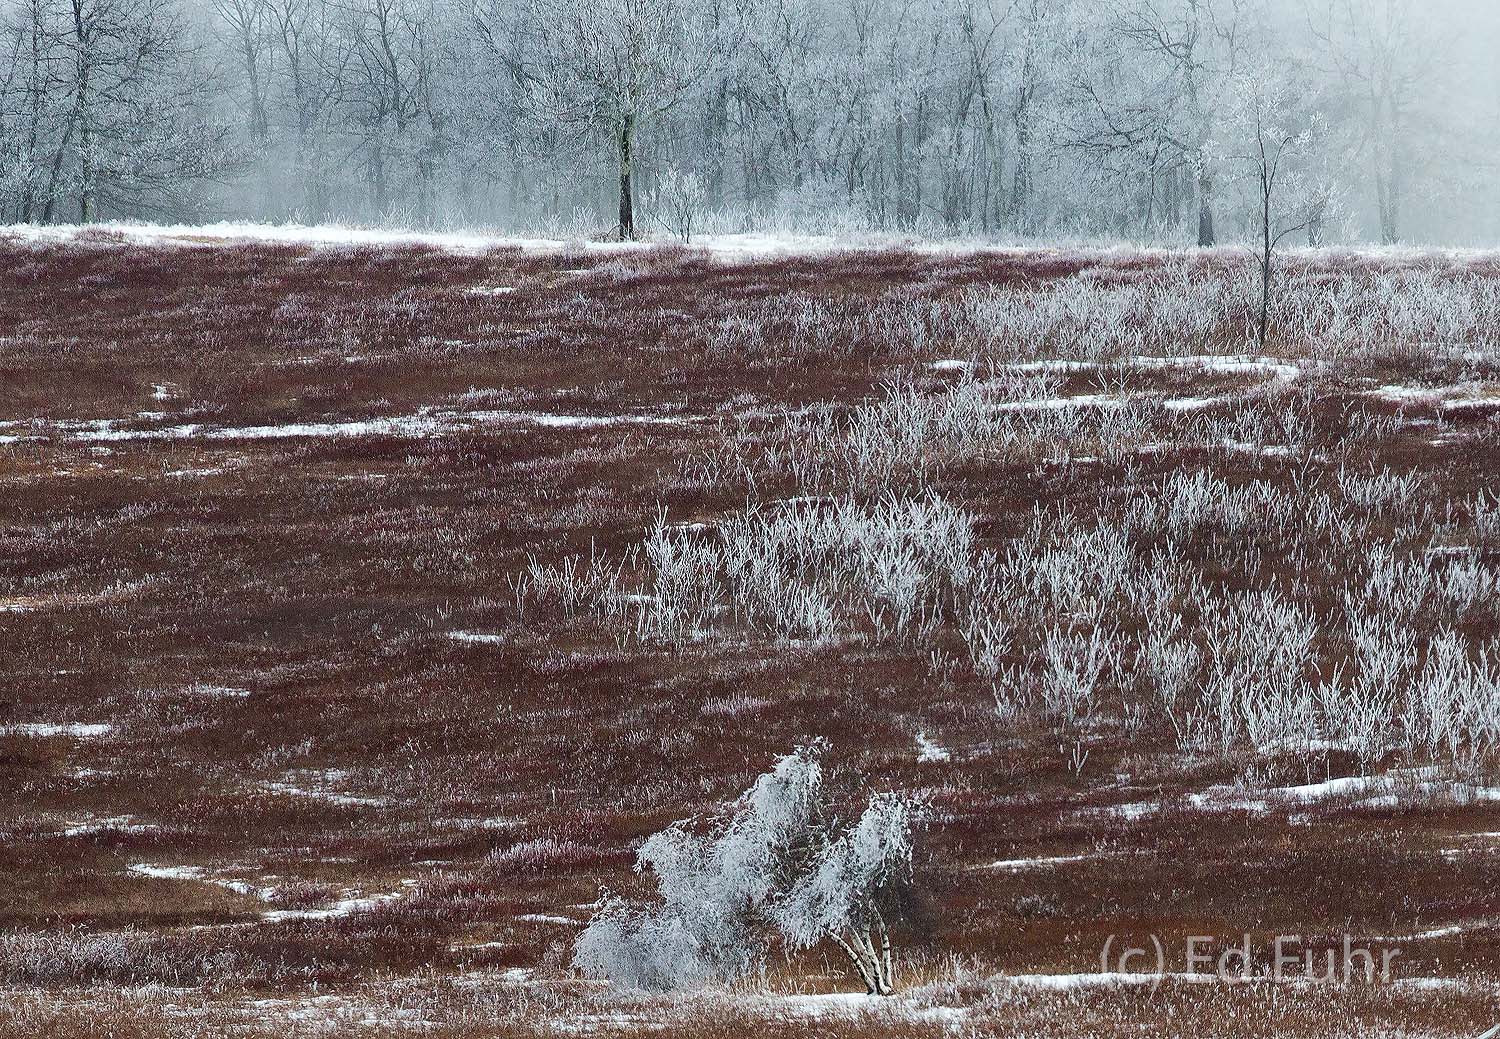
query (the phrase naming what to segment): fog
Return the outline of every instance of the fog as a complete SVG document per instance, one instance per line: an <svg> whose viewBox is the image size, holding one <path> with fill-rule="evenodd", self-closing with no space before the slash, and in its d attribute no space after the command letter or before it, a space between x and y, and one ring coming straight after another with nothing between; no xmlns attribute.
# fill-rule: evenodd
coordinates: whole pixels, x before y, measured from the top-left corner
<svg viewBox="0 0 1500 1039"><path fill-rule="evenodd" d="M261 220L509 230L572 236L683 236L706 231L876 232L1023 241L1101 239L1204 245L1252 240L1264 214L1288 240L1320 245L1373 243L1500 245L1500 3L1484 0L442 0L77 0L0 0L0 219L17 222ZM1273 189L1261 195L1267 153L1275 156Z"/></svg>

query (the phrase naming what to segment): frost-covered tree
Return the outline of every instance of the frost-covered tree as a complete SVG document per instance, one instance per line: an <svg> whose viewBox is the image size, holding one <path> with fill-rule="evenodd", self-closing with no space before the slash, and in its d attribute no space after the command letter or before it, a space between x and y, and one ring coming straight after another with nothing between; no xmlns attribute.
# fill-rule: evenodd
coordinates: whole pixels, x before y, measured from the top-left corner
<svg viewBox="0 0 1500 1039"><path fill-rule="evenodd" d="M226 130L209 105L212 72L202 58L187 18L171 4L140 0L26 0L22 5L0 4L0 27L6 50L0 57L0 189L7 193L0 201L18 220L94 219L102 215L187 215L193 211L192 189L233 166Z"/></svg>
<svg viewBox="0 0 1500 1039"><path fill-rule="evenodd" d="M1225 160L1250 181L1256 208L1255 242L1260 278L1260 297L1257 324L1257 342L1262 353L1266 349L1277 248L1289 237L1308 230L1325 220L1332 201L1333 188L1316 161L1323 126L1316 109L1295 99L1306 94L1306 88L1267 65L1248 70L1232 81L1225 128L1234 141L1225 152Z"/></svg>
<svg viewBox="0 0 1500 1039"><path fill-rule="evenodd" d="M1441 78L1445 46L1425 0L1322 0L1314 6L1311 22L1318 59L1325 64L1333 83L1351 156L1367 171L1374 190L1381 241L1390 244L1401 240L1406 208L1418 168L1437 161L1444 148L1439 144L1451 123L1444 106L1431 104L1439 95L1433 88Z"/></svg>
<svg viewBox="0 0 1500 1039"><path fill-rule="evenodd" d="M635 905L609 894L574 945L576 968L626 987L663 991L743 977L759 964L773 939L792 949L809 948L827 939L843 950L869 993L887 995L894 989L893 954L886 916L911 879L913 803L895 794L876 794L853 826L842 827L824 796L819 745L787 754L731 806L726 815L704 831L682 822L650 837L641 848L635 868L654 875L658 896L652 905Z"/></svg>
<svg viewBox="0 0 1500 1039"><path fill-rule="evenodd" d="M1235 75L1244 52L1250 0L1108 0L1100 5L1099 20L1090 24L1075 64L1072 105L1064 138L1068 146L1090 156L1095 162L1112 164L1124 170L1149 170L1153 201L1159 176L1187 176L1196 190L1198 245L1212 246L1217 240L1215 209L1217 190L1213 143L1226 99L1226 89Z"/></svg>
<svg viewBox="0 0 1500 1039"><path fill-rule="evenodd" d="M617 152L619 181L618 227L621 239L636 238L634 187L637 137L642 127L678 107L707 71L714 55L703 7L683 0L525 0L515 17L527 49L514 65L528 101L543 119L603 135Z"/></svg>
<svg viewBox="0 0 1500 1039"><path fill-rule="evenodd" d="M1220 241L1253 224L1258 204L1221 160L1237 74L1261 59L1298 78L1319 106L1352 237L1487 242L1500 230L1491 174L1500 160L1500 92L1495 91L1493 55L1500 49L1500 6L1486 0L829 0L207 0L0 0L0 209L20 221L146 216L483 225L581 235L614 224L627 237L644 231L649 210L657 231L693 232L784 228L831 233L867 229L932 234L1108 235L1171 241Z"/></svg>
<svg viewBox="0 0 1500 1039"><path fill-rule="evenodd" d="M785 941L793 948L809 948L826 939L834 942L845 952L870 994L889 995L895 984L891 939L881 903L910 881L912 858L912 803L894 794L875 794L857 822L847 832L821 842L783 896L771 905L770 914Z"/></svg>

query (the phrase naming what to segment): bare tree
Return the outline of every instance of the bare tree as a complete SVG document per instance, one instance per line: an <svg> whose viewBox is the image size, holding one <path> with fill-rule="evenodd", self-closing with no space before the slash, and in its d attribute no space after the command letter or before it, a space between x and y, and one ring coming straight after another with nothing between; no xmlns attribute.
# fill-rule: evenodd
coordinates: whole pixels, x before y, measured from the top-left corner
<svg viewBox="0 0 1500 1039"><path fill-rule="evenodd" d="M1110 0L1105 7L1109 37L1087 53L1088 59L1074 76L1075 114L1067 138L1069 145L1103 162L1124 157L1128 167L1138 167L1147 156L1154 171L1164 153L1193 179L1197 194L1197 241L1200 246L1214 245L1217 239L1214 209L1216 188L1212 146L1216 124L1222 113L1224 85L1235 75L1245 44L1245 0Z"/></svg>
<svg viewBox="0 0 1500 1039"><path fill-rule="evenodd" d="M1389 245L1401 240L1406 203L1416 166L1434 153L1432 138L1441 132L1443 113L1422 102L1431 95L1446 47L1432 27L1427 4L1414 0L1323 0L1313 8L1310 23L1322 59L1336 84L1354 157L1368 170L1374 189L1381 241ZM1419 144L1419 136L1428 139L1425 147Z"/></svg>
<svg viewBox="0 0 1500 1039"><path fill-rule="evenodd" d="M271 42L270 27L271 7L263 0L213 0L213 6L222 34L223 43L240 61L246 95L248 134L254 144L263 148L270 137L270 125L265 90L265 66Z"/></svg>
<svg viewBox="0 0 1500 1039"><path fill-rule="evenodd" d="M516 64L529 101L552 120L605 134L617 150L619 182L618 233L623 240L636 238L634 187L637 136L643 126L678 107L707 72L714 54L701 11L687 0L527 0L519 20L529 48Z"/></svg>
<svg viewBox="0 0 1500 1039"><path fill-rule="evenodd" d="M1263 354L1267 343L1276 251L1287 238L1321 223L1329 204L1330 191L1308 161L1322 126L1317 114L1291 100L1296 84L1264 66L1239 76L1231 83L1231 111L1227 128L1238 130L1246 148L1229 157L1248 169L1254 186L1254 196L1258 209L1258 251L1260 291L1256 343Z"/></svg>
<svg viewBox="0 0 1500 1039"><path fill-rule="evenodd" d="M69 212L87 222L106 212L138 215L187 214L194 210L192 191L234 165L227 127L209 113L211 73L184 19L170 5L142 0L26 0L8 11L6 34L12 48L0 79L0 154L6 157L11 208L20 219L50 221Z"/></svg>
<svg viewBox="0 0 1500 1039"><path fill-rule="evenodd" d="M1206 246L1253 218L1259 205L1223 167L1234 78L1259 53L1300 72L1322 107L1339 196L1367 200L1348 227L1394 242L1416 228L1479 242L1500 218L1490 188L1500 155L1489 32L1500 32L1500 15L1457 0L860 0L215 0L188 16L180 0L0 0L0 205L16 220L200 211L263 218L402 220L476 219L513 226L613 224L625 238L643 231L642 201L659 206L673 169L701 177L706 205L727 219L832 232L855 228L992 233L998 230L1144 236L1184 233ZM1455 41L1460 9L1473 31Z"/></svg>
<svg viewBox="0 0 1500 1039"><path fill-rule="evenodd" d="M321 220L329 207L329 168L336 135L336 111L347 69L352 59L352 48L329 0L258 0L266 6L274 40L273 83L275 108L281 121L289 125L293 176L303 199L303 219Z"/></svg>

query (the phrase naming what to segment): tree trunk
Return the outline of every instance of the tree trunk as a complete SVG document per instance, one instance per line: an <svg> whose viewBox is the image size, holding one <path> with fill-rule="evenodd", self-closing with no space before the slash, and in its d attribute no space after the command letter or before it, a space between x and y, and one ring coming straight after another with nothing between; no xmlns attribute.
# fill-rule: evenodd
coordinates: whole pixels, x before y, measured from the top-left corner
<svg viewBox="0 0 1500 1039"><path fill-rule="evenodd" d="M1261 214L1262 232L1261 275L1261 298L1258 325L1258 345L1260 354L1265 355L1267 341L1273 254L1273 244L1271 228L1271 215L1273 183L1263 164L1260 176L1262 210Z"/></svg>
<svg viewBox="0 0 1500 1039"><path fill-rule="evenodd" d="M51 224L59 195L59 184L66 153L76 126L76 110L71 116L62 138L55 151L50 166L50 173L44 197L44 203L41 223Z"/></svg>
<svg viewBox="0 0 1500 1039"><path fill-rule="evenodd" d="M94 217L94 169L93 165L91 123L92 114L89 109L90 74L92 70L91 27L86 27L81 0L73 0L72 9L77 51L75 61L76 79L75 92L79 146L79 223L89 223Z"/></svg>
<svg viewBox="0 0 1500 1039"><path fill-rule="evenodd" d="M1199 208L1198 233L1198 246L1203 247L1210 247L1216 244L1212 199L1213 182L1210 174L1201 171L1198 176Z"/></svg>
<svg viewBox="0 0 1500 1039"><path fill-rule="evenodd" d="M847 938L831 931L829 937L845 952L869 995L890 996L894 991L891 944L884 925L876 924L881 947L877 950L870 934L858 929L851 930Z"/></svg>
<svg viewBox="0 0 1500 1039"><path fill-rule="evenodd" d="M624 115L620 125L619 140L619 167L620 183L619 206L619 235L621 240L634 240L636 236L633 208L633 152L635 125L635 114L627 111Z"/></svg>
<svg viewBox="0 0 1500 1039"><path fill-rule="evenodd" d="M1013 186L1010 205L1012 227L1019 231L1029 227L1028 214L1033 182L1031 148L1031 129L1028 117L1023 111L1018 110L1014 122L1016 145Z"/></svg>
<svg viewBox="0 0 1500 1039"><path fill-rule="evenodd" d="M1393 156L1387 174L1377 174L1377 196L1382 244L1393 245L1400 241L1400 220L1402 204L1402 191L1401 174L1398 162Z"/></svg>
<svg viewBox="0 0 1500 1039"><path fill-rule="evenodd" d="M386 171L385 153L383 142L382 127L377 127L369 161L369 172L371 188L371 205L373 219L380 220L384 218L388 205L388 185Z"/></svg>

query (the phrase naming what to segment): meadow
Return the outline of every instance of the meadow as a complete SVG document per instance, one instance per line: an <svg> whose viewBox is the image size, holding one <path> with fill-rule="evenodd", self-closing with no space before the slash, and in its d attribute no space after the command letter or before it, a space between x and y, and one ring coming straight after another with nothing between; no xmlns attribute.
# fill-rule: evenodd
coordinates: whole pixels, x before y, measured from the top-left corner
<svg viewBox="0 0 1500 1039"><path fill-rule="evenodd" d="M532 1035L1169 1037L1472 1037L1500 1020L1500 258L1489 254L1309 252L1289 255L1278 278L1266 352L1255 346L1256 269L1239 251L871 249L762 253L676 247L353 245L91 232L0 240L0 1037ZM867 998L829 946L775 956L750 978L680 994L623 993L572 968L572 943L602 894L650 888L632 864L643 839L678 819L710 817L795 745L823 741L831 797L895 790L921 803L912 901L896 926L897 994ZM1270 977L1261 953L1287 934L1319 956L1348 939L1401 955L1379 984ZM1193 935L1258 950L1242 979L1111 969L1107 947L1157 938L1173 960Z"/></svg>

